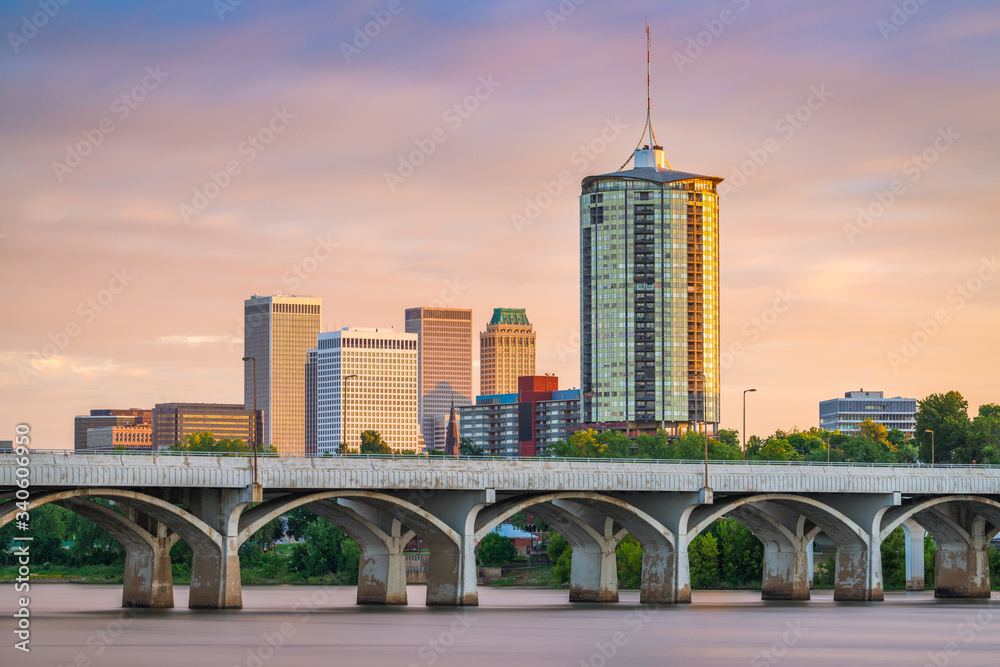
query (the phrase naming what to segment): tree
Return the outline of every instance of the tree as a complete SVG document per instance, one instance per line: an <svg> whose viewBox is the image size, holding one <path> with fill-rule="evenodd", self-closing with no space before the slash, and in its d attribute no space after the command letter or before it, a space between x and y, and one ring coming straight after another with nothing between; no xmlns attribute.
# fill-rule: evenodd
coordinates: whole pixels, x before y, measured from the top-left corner
<svg viewBox="0 0 1000 667"><path fill-rule="evenodd" d="M638 589L641 585L641 579L643 552L641 545L636 538L629 533L619 543L616 548L616 559L618 575L618 583L620 588Z"/></svg>
<svg viewBox="0 0 1000 667"><path fill-rule="evenodd" d="M931 461L932 436L926 430L933 430L934 460L940 462L960 462L969 463L972 459L963 461L955 460L953 453L964 448L969 424L968 403L958 391L950 391L945 394L933 394L918 402L916 417L916 434L919 441L919 459L926 462Z"/></svg>
<svg viewBox="0 0 1000 667"><path fill-rule="evenodd" d="M884 425L877 423L868 418L859 425L860 435L869 439L877 443L884 443L888 446L888 432Z"/></svg>
<svg viewBox="0 0 1000 667"><path fill-rule="evenodd" d="M709 531L717 535L718 542L719 560L721 567L721 579L727 586L740 587L761 583L762 579L762 571L764 547L760 540L740 522L732 518L715 522Z"/></svg>
<svg viewBox="0 0 1000 667"><path fill-rule="evenodd" d="M495 532L491 532L486 535L480 543L477 553L477 562L482 565L489 567L499 567L513 559L517 554L516 550L511 540Z"/></svg>
<svg viewBox="0 0 1000 667"><path fill-rule="evenodd" d="M710 532L705 532L695 538L688 547L690 574L690 580L692 588L706 588L718 586L720 580L719 575L719 564L718 541Z"/></svg>
<svg viewBox="0 0 1000 667"><path fill-rule="evenodd" d="M191 451L221 453L248 453L253 452L253 446L238 439L226 439L216 440L211 432L189 433L182 442L175 443L171 448L172 451ZM261 445L258 449L258 453L268 453L272 448L268 445Z"/></svg>
<svg viewBox="0 0 1000 667"><path fill-rule="evenodd" d="M558 533L553 531L551 540L547 550L547 554L550 560L555 564L552 571L553 575L557 582L562 583L569 581L571 570L572 548L566 539Z"/></svg>
<svg viewBox="0 0 1000 667"><path fill-rule="evenodd" d="M287 535L293 539L298 540L304 539L309 525L313 522L320 519L317 515L301 507L297 507L288 514L284 515Z"/></svg>
<svg viewBox="0 0 1000 667"><path fill-rule="evenodd" d="M373 454L390 455L393 453L391 448L383 439L380 433L374 430L367 430L362 432L360 438L361 442L360 449L360 454Z"/></svg>
<svg viewBox="0 0 1000 667"><path fill-rule="evenodd" d="M465 456L482 457L485 453L484 449L475 445L473 439L469 437L460 437L459 454Z"/></svg>
<svg viewBox="0 0 1000 667"><path fill-rule="evenodd" d="M351 542L341 530L326 520L318 520L309 524L305 533L305 541L293 547L289 566L289 570L308 576L319 576L330 574L346 573L348 578L352 576L348 569L352 564L348 556L352 550L345 548L345 543ZM356 577L357 563L354 564Z"/></svg>

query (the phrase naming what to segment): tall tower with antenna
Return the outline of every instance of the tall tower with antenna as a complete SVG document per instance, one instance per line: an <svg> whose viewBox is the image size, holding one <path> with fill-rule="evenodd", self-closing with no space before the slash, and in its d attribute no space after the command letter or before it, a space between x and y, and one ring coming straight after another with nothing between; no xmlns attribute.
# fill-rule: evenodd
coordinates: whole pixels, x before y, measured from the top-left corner
<svg viewBox="0 0 1000 667"><path fill-rule="evenodd" d="M717 432L720 417L719 218L717 186L723 179L673 170L652 128L650 73L650 31L647 23L647 122L636 148L618 171L583 178L580 201L581 377L584 422L648 433L662 429L675 436L692 427Z"/></svg>

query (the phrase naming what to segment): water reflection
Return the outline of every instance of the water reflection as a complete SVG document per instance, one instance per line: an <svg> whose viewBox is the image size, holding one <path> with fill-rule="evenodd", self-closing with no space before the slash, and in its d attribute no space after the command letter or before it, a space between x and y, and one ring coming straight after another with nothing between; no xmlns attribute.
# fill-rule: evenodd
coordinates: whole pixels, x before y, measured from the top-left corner
<svg viewBox="0 0 1000 667"><path fill-rule="evenodd" d="M479 608L449 609L423 607L424 587L409 588L409 607L355 606L353 587L245 587L243 610L188 611L186 588L175 587L176 608L169 610L121 610L121 587L78 584L35 584L31 591L31 653L16 652L9 630L0 646L0 665L101 665L156 666L233 665L259 667L266 665L514 665L527 664L551 666L668 665L988 665L1000 665L1000 601L936 601L931 593L887 593L883 603L833 603L831 591L815 591L810 602L762 602L757 592L695 591L692 605L653 607L639 605L637 592L622 592L619 604L569 604L566 590L481 589ZM0 585L0 610L8 620L17 603L12 585Z"/></svg>

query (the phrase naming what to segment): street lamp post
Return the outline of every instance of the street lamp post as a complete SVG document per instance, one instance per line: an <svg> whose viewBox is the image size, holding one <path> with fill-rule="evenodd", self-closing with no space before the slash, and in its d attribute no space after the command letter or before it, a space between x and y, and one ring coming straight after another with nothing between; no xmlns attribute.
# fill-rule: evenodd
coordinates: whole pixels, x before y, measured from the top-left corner
<svg viewBox="0 0 1000 667"><path fill-rule="evenodd" d="M705 390L703 386L702 393L702 423L704 430L704 486L707 490L709 486L708 451L708 442L707 421L705 413ZM707 378L704 372L699 372L695 374L695 380L700 379L707 384Z"/></svg>
<svg viewBox="0 0 1000 667"><path fill-rule="evenodd" d="M346 380L353 378L357 378L358 374L350 374L342 377L341 388L341 405L340 409L341 413L341 439L342 443L346 444L346 436L345 432L346 428Z"/></svg>
<svg viewBox="0 0 1000 667"><path fill-rule="evenodd" d="M934 467L935 458L934 449L934 441L935 435L933 430L928 429L924 432L930 433L932 437L932 456L931 467Z"/></svg>
<svg viewBox="0 0 1000 667"><path fill-rule="evenodd" d="M756 392L756 388L748 389L743 391L743 460L745 464L746 458L746 394L749 392Z"/></svg>
<svg viewBox="0 0 1000 667"><path fill-rule="evenodd" d="M253 490L254 502L262 502L262 493L258 481L258 445L257 412L256 357L243 357L242 362L252 361L253 381L252 379L253 397L253 414L252 418L253 422Z"/></svg>

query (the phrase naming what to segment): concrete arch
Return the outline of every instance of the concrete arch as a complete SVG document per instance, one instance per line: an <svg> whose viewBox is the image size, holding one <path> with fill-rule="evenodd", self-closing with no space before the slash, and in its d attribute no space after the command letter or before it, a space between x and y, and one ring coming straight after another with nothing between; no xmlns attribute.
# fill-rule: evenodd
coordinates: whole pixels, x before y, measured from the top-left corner
<svg viewBox="0 0 1000 667"><path fill-rule="evenodd" d="M439 519L419 506L391 495L379 492L357 490L359 491L332 491L297 493L291 494L270 500L245 511L239 520L239 539L241 544L271 520L290 510L310 503L338 498L349 499L387 509L391 513L401 513L404 518L403 523L420 535L430 544L434 543L449 542L457 547L461 544L461 537L456 531Z"/></svg>
<svg viewBox="0 0 1000 667"><path fill-rule="evenodd" d="M463 588L460 567L464 540L461 534L434 514L417 505L393 495L374 491L349 490L296 493L276 498L245 511L240 518L237 541L240 545L270 520L296 507L305 507L344 530L360 546L358 604L406 604L406 569L404 547L415 534L419 534L430 547L428 575L428 605L449 605ZM349 501L351 508L330 501L335 499Z"/></svg>
<svg viewBox="0 0 1000 667"><path fill-rule="evenodd" d="M53 502L76 498L94 497L112 500L124 505L132 506L169 527L191 546L192 550L217 553L221 551L222 535L196 516L168 502L144 493L124 489L86 488L49 492L39 495L34 495L28 502L28 510ZM13 519L18 509L14 507L4 512L0 512L0 527ZM10 503L6 503L0 506L1 511Z"/></svg>
<svg viewBox="0 0 1000 667"><path fill-rule="evenodd" d="M528 496L517 496L486 507L478 515L476 520L475 541L479 542L498 525L518 512L540 504L563 500L574 501L598 509L604 510L638 539L642 542L640 535L652 539L654 535L664 538L670 545L674 545L674 535L662 523L640 508L620 499L595 492L555 492ZM590 537L596 536L598 532L588 525Z"/></svg>
<svg viewBox="0 0 1000 667"><path fill-rule="evenodd" d="M821 531L830 535L835 542L852 542L865 547L869 534L866 530L845 514L823 502L813 498L791 494L760 494L736 499L721 505L713 505L706 516L700 516L698 522L689 530L688 539L692 539L703 531L716 520L738 508L760 502L774 502L788 507L814 523L818 529L812 531L812 538Z"/></svg>
<svg viewBox="0 0 1000 667"><path fill-rule="evenodd" d="M152 534L129 518L101 504L85 498L69 498L53 502L88 519L106 531L126 549L126 557L124 567L122 607L135 607L173 608L173 589L170 550L180 537L177 533L168 533L165 526L157 522L156 534Z"/></svg>
<svg viewBox="0 0 1000 667"><path fill-rule="evenodd" d="M563 535L573 548L570 594L571 601L589 601L610 602L618 600L616 548L625 535L631 533L644 546L640 602L677 602L676 535L647 510L623 499L598 492L574 492L568 491L516 496L483 508L476 518L474 538L476 544L498 525L517 512L530 508Z"/></svg>
<svg viewBox="0 0 1000 667"><path fill-rule="evenodd" d="M920 515L926 511L948 503L956 503L987 519L996 529L1000 529L1000 502L987 497L968 495L957 495L926 499L909 506L894 509L889 511L880 530L880 537L883 541L897 527L903 524L906 520L911 518L935 536L935 530L930 526L924 525L924 521L931 521L925 517L923 522ZM963 535L967 538L968 534L963 528L950 520L939 522L938 528L951 527L957 535Z"/></svg>
<svg viewBox="0 0 1000 667"><path fill-rule="evenodd" d="M950 598L990 598L988 546L990 540L1000 527L1000 502L988 497L969 495L955 495L923 500L892 513L880 531L884 538L899 525L906 526L906 521L912 521L933 535L936 544L935 555L935 597Z"/></svg>

